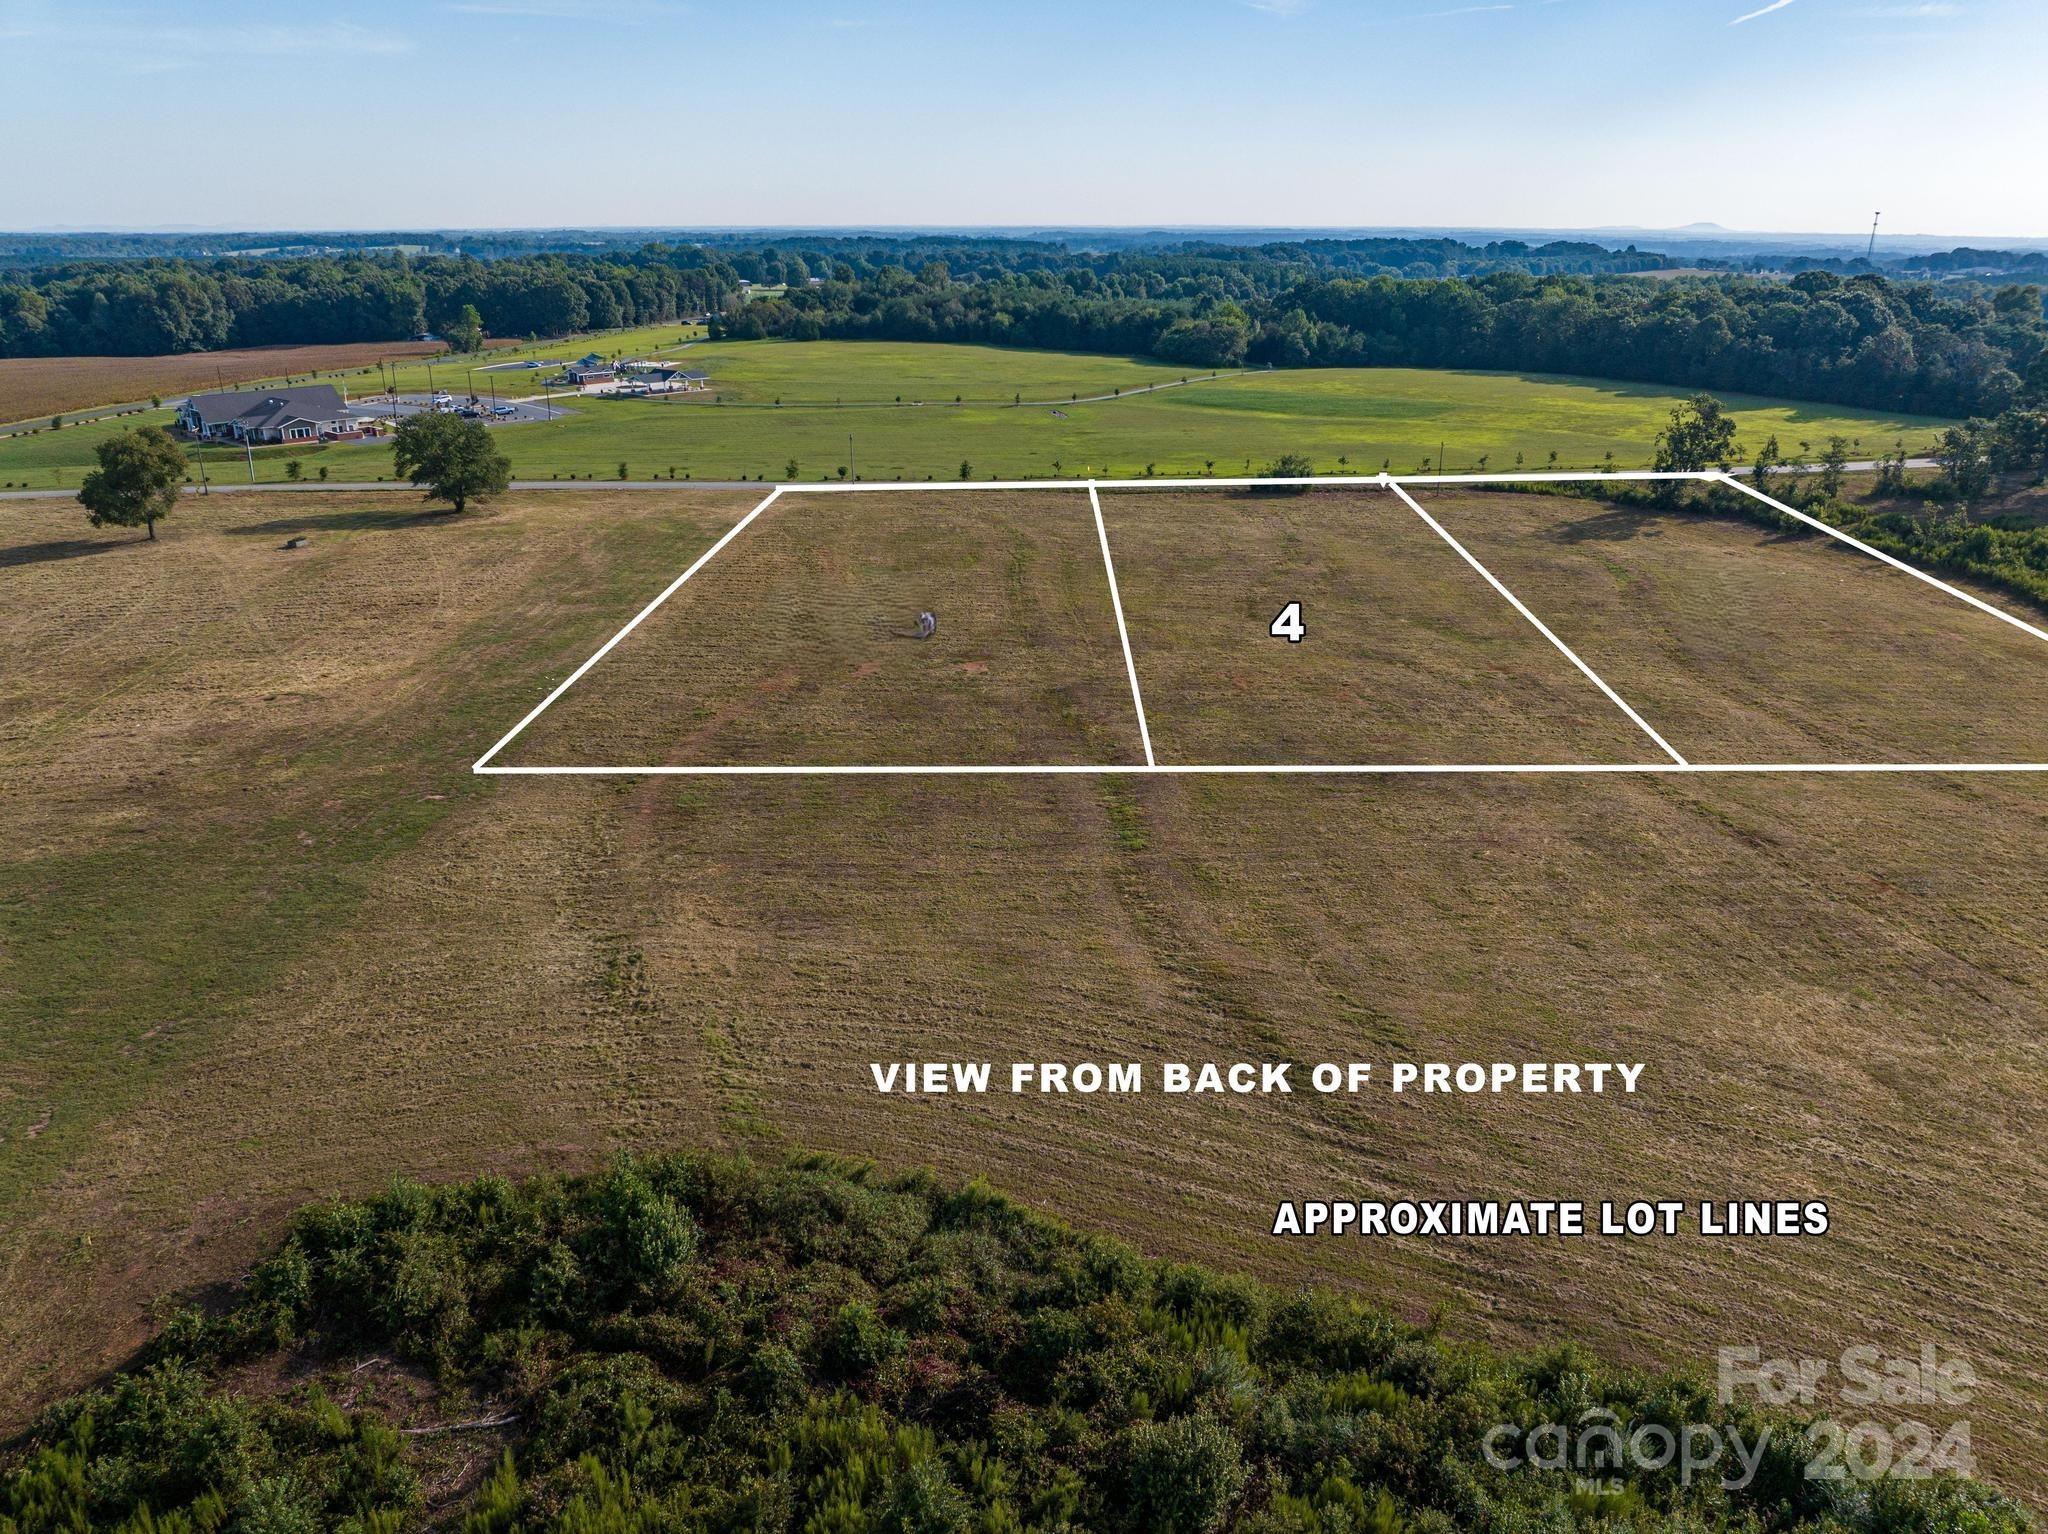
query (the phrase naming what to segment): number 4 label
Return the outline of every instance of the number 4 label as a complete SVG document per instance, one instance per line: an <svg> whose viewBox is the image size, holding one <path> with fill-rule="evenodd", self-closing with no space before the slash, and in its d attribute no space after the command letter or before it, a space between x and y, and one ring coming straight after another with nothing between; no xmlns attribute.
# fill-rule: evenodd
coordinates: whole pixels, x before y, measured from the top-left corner
<svg viewBox="0 0 2048 1534"><path fill-rule="evenodd" d="M1289 601L1270 624L1269 632L1272 636L1286 639L1291 643L1300 643L1305 634L1301 603L1297 601Z"/></svg>

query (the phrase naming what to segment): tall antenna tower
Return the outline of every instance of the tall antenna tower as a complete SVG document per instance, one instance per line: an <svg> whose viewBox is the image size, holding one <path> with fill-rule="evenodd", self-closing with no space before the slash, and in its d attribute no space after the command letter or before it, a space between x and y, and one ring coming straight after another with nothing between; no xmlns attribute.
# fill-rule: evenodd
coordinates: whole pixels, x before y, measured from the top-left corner
<svg viewBox="0 0 2048 1534"><path fill-rule="evenodd" d="M1873 223L1866 255L1866 261L1874 260L1874 248L1878 227L1878 222L1881 217L1881 210L1873 215Z"/></svg>

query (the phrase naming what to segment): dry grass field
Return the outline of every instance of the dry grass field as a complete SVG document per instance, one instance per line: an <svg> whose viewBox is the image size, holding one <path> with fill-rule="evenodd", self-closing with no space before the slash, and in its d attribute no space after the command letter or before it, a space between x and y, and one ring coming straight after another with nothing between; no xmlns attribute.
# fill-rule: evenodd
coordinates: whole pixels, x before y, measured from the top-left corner
<svg viewBox="0 0 2048 1534"><path fill-rule="evenodd" d="M1671 518L1559 498L1424 488L1421 503L1690 760L1705 762L2048 762L2048 644L1814 531L1771 535L1744 523ZM2048 627L2039 611L2015 611L2038 627ZM2015 598L1992 596L1993 604L2015 610Z"/></svg>
<svg viewBox="0 0 2048 1534"><path fill-rule="evenodd" d="M2048 1111L2047 783L2039 777L1402 779L477 779L468 763L755 502L745 494L519 495L461 519L425 516L390 495L223 496L181 506L157 545L91 533L69 505L0 506L0 1129L0 1416L10 1421L122 1356L148 1333L150 1297L213 1284L271 1242L288 1207L389 1178L585 1164L618 1145L810 1146L987 1175L1044 1207L1170 1253L1350 1285L1467 1335L1580 1340L1608 1355L1710 1366L1719 1344L1818 1354L1855 1342L1964 1351L1985 1383L1970 1411L1982 1475L2039 1497L2048 1415L2048 1299L2033 1222L2048 1182L2025 1128ZM2029 751L2042 660L1960 608L1954 642L1905 579L1874 578L1848 553L1730 523L1625 519L1586 501L1433 497L1440 516L1685 750ZM1560 750L1570 674L1432 564L1399 614L1387 551L1428 549L1371 511L1317 498L1146 507L1105 498L1140 664L1161 722L1204 750L1242 721L1350 752L1375 699L1390 700L1389 748L1454 690L1459 730L1489 718ZM868 1086L869 1060L1272 1059L1644 1060L1634 1099L888 1099ZM1836 1229L1823 1239L1277 1243L1263 1234L1278 1196L1827 1197ZM995 679L1077 752L1118 677L1081 644L1104 620L1082 579L1089 533L944 508L925 526L891 523L1030 634L1073 649L1076 673ZM918 709L926 733L1006 747L984 693L900 668L912 646L862 628L862 617L771 659L799 671L786 736L706 735L723 749L781 748L858 697L844 668L808 704L803 669L873 643L884 710ZM892 551L814 523L778 554L812 584L788 599L823 615L861 589L892 614L918 589ZM1265 638L1271 589L1242 571L1309 580L1308 644ZM1345 695L1327 722L1277 674L1292 648ZM733 698L745 687L679 625L652 634ZM672 748L690 723L633 719L620 724ZM1573 749L1634 750L1596 731Z"/></svg>
<svg viewBox="0 0 2048 1534"><path fill-rule="evenodd" d="M440 343L399 341L321 345L263 347L145 357L111 356L0 359L0 424L43 419L57 413L217 387L250 382L369 367L379 361L435 355L446 349Z"/></svg>
<svg viewBox="0 0 2048 1534"><path fill-rule="evenodd" d="M500 760L552 764L1143 762L1098 536L1085 494L1068 491L1009 495L789 495L780 498L530 728ZM916 619L927 610L941 618L931 641L916 638Z"/></svg>
<svg viewBox="0 0 2048 1534"><path fill-rule="evenodd" d="M1101 496L1157 759L1169 763L1446 763L1664 761L1653 743L1391 493L1365 492L1262 497L1240 493L1119 490ZM1299 602L1309 634L1298 644L1273 635L1269 626L1289 602Z"/></svg>

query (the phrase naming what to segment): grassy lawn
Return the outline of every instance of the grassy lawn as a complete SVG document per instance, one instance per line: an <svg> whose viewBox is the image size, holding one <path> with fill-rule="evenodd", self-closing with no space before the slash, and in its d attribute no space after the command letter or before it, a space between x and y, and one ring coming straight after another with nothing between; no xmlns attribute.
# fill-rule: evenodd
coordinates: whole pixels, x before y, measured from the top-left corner
<svg viewBox="0 0 2048 1534"><path fill-rule="evenodd" d="M1122 475L1253 472L1283 452L1307 453L1320 471L1415 469L1443 454L1452 470L1549 466L1594 467L1612 454L1619 467L1641 467L1680 390L1547 376L1399 369L1302 370L1210 378L1142 360L945 345L751 342L694 345L674 355L712 374L716 394L662 402L583 398L555 422L500 428L500 439L520 478L616 478L623 461L631 478L783 479L793 459L800 479L836 478L842 466L864 478L953 478L967 461L974 476ZM1898 440L1924 448L1944 423L1733 394L1746 455L1774 433L1788 454L1839 433L1872 457ZM0 485L75 487L100 435L137 423L130 420L0 441ZM309 478L324 464L334 480L372 480L390 473L389 445L354 444L258 453L258 480L283 480L286 460L297 457ZM1059 401L1123 389L1121 398L1015 407L1011 399ZM535 375L499 373L501 392L527 392ZM610 339L607 351L623 340L675 340L671 328ZM225 453L220 478L244 477L241 454ZM571 342L538 349L565 358L587 347ZM436 382L460 384L447 366L436 366Z"/></svg>
<svg viewBox="0 0 2048 1534"><path fill-rule="evenodd" d="M375 494L222 497L181 507L156 545L90 532L70 506L0 505L0 1031L0 1420L13 1421L141 1340L148 1297L221 1280L275 1240L284 1209L388 1180L584 1165L616 1146L803 1146L988 1176L1157 1251L1347 1286L1503 1340L1576 1340L1615 1357L1704 1366L1733 1338L1788 1356L1961 1347L1985 1383L1970 1408L1982 1475L2027 1486L2048 1373L2031 1231L2009 1213L2048 1198L2048 1173L2011 1130L2048 1112L2038 1060L2048 799L2039 779L1143 780L482 780L468 762L753 502L748 492L592 490L442 518ZM863 539L838 498L812 498L729 574L795 573L797 586L680 598L588 680L588 706L664 757L723 744L791 753L824 721L900 740L1007 744L997 729L1040 729L1039 750L1112 726L1118 669L1073 492L1019 497L1030 527L952 503ZM2048 695L2032 643L1828 542L1561 499L1441 496L1441 516L1698 756L2029 750ZM1357 497L1258 498L1106 497L1137 655L1169 754L1269 732L1310 756L1355 751L1362 732L1494 734L1503 749L1637 750L1607 703L1504 617L1488 591ZM925 1058L936 1038L954 1059L1644 1060L1645 1092L1623 1103L1531 1099L1260 1102L880 1099L865 1062ZM1263 1234L1275 1196L1627 1197L1827 1197L1836 1231L1820 1241L1275 1242ZM940 649L877 633L939 581ZM1276 596L1305 599L1310 640L1291 648L1263 633ZM787 621L747 676L731 625ZM952 654L946 616L973 610L1004 628Z"/></svg>

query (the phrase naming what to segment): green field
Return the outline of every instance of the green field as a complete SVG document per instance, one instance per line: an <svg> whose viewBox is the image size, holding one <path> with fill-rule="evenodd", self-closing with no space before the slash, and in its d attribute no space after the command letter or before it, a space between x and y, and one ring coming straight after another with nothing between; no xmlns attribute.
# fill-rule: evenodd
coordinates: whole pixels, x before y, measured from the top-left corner
<svg viewBox="0 0 2048 1534"><path fill-rule="evenodd" d="M696 344L675 355L712 375L715 393L661 402L583 398L558 421L498 429L519 477L617 479L622 462L628 478L785 479L794 460L797 478L954 478L965 461L974 477L1245 473L1288 451L1309 454L1319 471L1417 469L1443 455L1450 470L1558 465L1638 467L1648 461L1655 435L1683 390L1550 376L1400 369L1292 370L1210 378L1146 360L939 344L733 342ZM1838 408L1731 394L1747 455L1774 432L1787 453L1839 433L1871 457L1897 440L1924 449L1943 423L1928 417L1875 415ZM0 440L0 487L74 487L101 436L167 413ZM374 480L391 474L388 444L260 451L255 466L258 480L282 480L293 457L311 479L323 465L335 481ZM679 334L675 326L605 338L601 349L643 353ZM242 453L217 450L216 477L246 477ZM501 393L530 392L536 373L498 374ZM538 356L570 357L599 343L578 340L535 349ZM401 386L425 388L424 366L404 369ZM436 366L436 382L454 383L452 365Z"/></svg>

